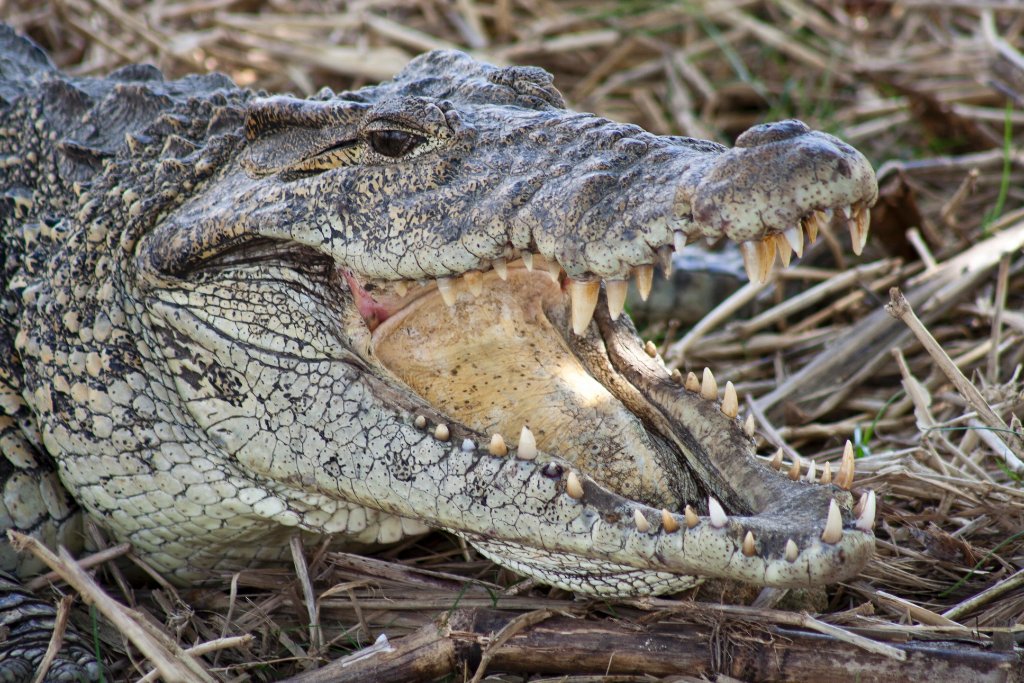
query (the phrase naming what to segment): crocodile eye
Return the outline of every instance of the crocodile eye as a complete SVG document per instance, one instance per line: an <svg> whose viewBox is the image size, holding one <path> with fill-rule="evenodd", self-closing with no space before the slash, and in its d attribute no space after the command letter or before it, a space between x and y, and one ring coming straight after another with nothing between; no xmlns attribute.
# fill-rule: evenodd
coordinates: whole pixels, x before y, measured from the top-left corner
<svg viewBox="0 0 1024 683"><path fill-rule="evenodd" d="M374 151L386 157L398 158L407 154L425 141L423 137L400 130L378 130L369 133L369 142Z"/></svg>

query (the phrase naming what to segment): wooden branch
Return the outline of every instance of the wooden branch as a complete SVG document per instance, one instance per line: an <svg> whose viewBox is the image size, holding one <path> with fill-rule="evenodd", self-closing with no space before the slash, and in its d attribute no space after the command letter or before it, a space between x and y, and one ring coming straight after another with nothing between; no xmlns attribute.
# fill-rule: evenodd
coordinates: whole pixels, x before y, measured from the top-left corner
<svg viewBox="0 0 1024 683"><path fill-rule="evenodd" d="M903 662L827 636L789 628L741 623L726 619L689 620L683 615L674 621L641 626L610 620L546 614L547 619L512 635L503 645L489 648L489 672L626 675L640 673L656 676L687 675L713 677L719 673L745 680L773 681L850 680L896 683L900 681L939 680L946 682L1002 683L1024 677L1021 651L991 652L977 645L934 642L892 644L907 656ZM426 681L479 667L483 652L498 633L521 614L487 609L457 610L392 643L394 650L363 658L348 657L290 679L286 683L311 683L371 681L386 683Z"/></svg>

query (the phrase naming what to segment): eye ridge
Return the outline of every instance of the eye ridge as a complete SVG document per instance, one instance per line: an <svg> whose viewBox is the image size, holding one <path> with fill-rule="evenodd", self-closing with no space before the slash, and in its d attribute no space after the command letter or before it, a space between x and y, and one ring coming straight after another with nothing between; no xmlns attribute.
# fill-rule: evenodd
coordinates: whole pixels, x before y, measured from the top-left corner
<svg viewBox="0 0 1024 683"><path fill-rule="evenodd" d="M383 156L397 158L408 154L416 147L425 142L425 138L415 134L400 130L377 130L369 133L369 142L373 150Z"/></svg>

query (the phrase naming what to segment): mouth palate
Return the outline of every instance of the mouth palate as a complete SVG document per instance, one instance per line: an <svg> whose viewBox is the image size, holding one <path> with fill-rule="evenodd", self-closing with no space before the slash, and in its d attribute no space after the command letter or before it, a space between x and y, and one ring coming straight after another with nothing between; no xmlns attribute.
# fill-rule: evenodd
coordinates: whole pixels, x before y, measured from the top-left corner
<svg viewBox="0 0 1024 683"><path fill-rule="evenodd" d="M620 319L629 285L628 279L605 279L568 277L556 260L523 251L516 260L496 259L458 277L419 281L361 282L355 273L342 271L361 315L371 333L372 355L390 373L451 420L491 439L491 451L503 455L506 438L519 447L519 457L540 451L564 459L618 495L655 507L680 512L690 505L707 515L709 497L719 500L729 515L755 513L748 496L740 494L730 474L686 457L676 440L693 438L685 428L675 429L663 406L663 399L652 400L648 384L630 377L629 360L613 362L607 346L623 347L621 340L637 338L629 318ZM831 220L830 211L810 211L797 228L740 245L750 279L766 280L778 251L786 265L792 252L802 254L805 236L813 242L822 221ZM691 372L684 386L735 423L738 413L737 395L730 382L722 393L708 370L700 381ZM669 277L673 250L683 249L688 237L677 229L673 243L652 251L652 258ZM652 288L655 267L653 263L634 266L630 275L644 300ZM855 247L866 237L867 208L845 211ZM653 345L647 345L645 363L657 366L657 375L672 385Z"/></svg>

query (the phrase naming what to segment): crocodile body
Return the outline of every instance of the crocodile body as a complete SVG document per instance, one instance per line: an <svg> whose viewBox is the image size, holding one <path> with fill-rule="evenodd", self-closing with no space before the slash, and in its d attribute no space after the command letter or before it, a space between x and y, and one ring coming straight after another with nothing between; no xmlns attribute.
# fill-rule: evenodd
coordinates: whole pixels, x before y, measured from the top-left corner
<svg viewBox="0 0 1024 683"><path fill-rule="evenodd" d="M816 585L855 575L873 552L872 520L854 515L849 476L840 485L791 481L757 459L730 389L675 381L643 345L621 307L625 281L649 282L652 267L690 240L724 236L741 243L752 273L769 267L777 246L799 243L824 210L848 208L855 242L862 241L876 192L872 169L855 149L793 121L756 127L730 148L689 138L657 137L636 127L567 111L548 74L536 68L495 68L453 51L419 56L390 82L338 95L326 91L311 99L258 96L215 74L166 82L153 67L129 67L102 79L72 79L57 72L40 52L8 30L0 38L0 145L4 284L0 364L2 521L58 544L78 545L77 510L83 510L175 581L192 581L253 564L289 561L288 538L297 529L357 546L381 545L433 528L448 529L502 565L570 590L615 595L665 593L713 575L773 586ZM25 576L37 568L10 549L0 549L0 567Z"/></svg>

